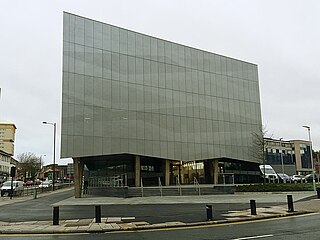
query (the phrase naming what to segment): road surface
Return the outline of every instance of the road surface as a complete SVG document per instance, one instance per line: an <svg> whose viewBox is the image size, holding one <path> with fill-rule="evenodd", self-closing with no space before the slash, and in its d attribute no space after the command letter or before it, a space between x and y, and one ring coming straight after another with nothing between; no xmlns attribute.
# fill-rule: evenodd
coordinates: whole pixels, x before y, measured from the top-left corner
<svg viewBox="0 0 320 240"><path fill-rule="evenodd" d="M125 205L121 204L109 205L105 205L101 207L102 211L102 217L135 217L137 221L145 221L152 224L172 221L193 222L206 221L206 204L192 203L190 204L184 203L182 204L132 204ZM39 221L52 220L52 204L63 200L72 197L74 193L72 188L68 191L58 192L35 199L31 199L27 201L19 202L7 205L0 206L0 221L10 222ZM94 218L94 206L60 206L60 220L73 219ZM250 208L249 201L247 204L241 203L216 203L212 205L213 210L214 220L220 220L224 218L222 214L232 210L244 210ZM279 204L277 203L263 203L261 204L257 204L257 207L265 207Z"/></svg>

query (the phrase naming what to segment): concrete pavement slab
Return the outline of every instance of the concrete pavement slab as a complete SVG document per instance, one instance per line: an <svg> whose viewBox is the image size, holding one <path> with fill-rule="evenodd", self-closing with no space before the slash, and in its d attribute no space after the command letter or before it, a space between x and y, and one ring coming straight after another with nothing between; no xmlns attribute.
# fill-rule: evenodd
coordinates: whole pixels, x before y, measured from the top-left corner
<svg viewBox="0 0 320 240"><path fill-rule="evenodd" d="M108 217L106 221L108 223L118 223L122 222L122 221L121 217Z"/></svg>
<svg viewBox="0 0 320 240"><path fill-rule="evenodd" d="M256 202L263 203L276 202L283 203L287 201L287 195L292 195L295 202L305 198L316 195L314 193L309 191L310 192L291 192L269 193L262 193L258 192L250 193L241 193L217 195L189 196L165 196L161 197L157 196L151 197L118 198L112 197L104 197L88 196L81 198L76 198L72 197L52 204L52 206L57 206L96 205L119 205L123 204L127 205L146 204L176 204L205 203L248 203L252 199L256 200Z"/></svg>

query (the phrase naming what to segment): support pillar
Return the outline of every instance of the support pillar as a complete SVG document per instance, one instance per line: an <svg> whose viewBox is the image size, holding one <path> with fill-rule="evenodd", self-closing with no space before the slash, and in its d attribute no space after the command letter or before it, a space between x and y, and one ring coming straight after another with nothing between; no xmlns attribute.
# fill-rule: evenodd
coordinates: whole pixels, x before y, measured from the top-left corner
<svg viewBox="0 0 320 240"><path fill-rule="evenodd" d="M136 156L135 159L135 187L140 187L141 173L141 167L140 160L140 156Z"/></svg>
<svg viewBox="0 0 320 240"><path fill-rule="evenodd" d="M165 186L169 186L170 184L170 160L164 160L164 179L165 183L164 181Z"/></svg>
<svg viewBox="0 0 320 240"><path fill-rule="evenodd" d="M81 158L75 158L73 159L74 167L74 184L75 194L75 198L81 198L82 183L83 177L83 168L84 164L83 163L80 159Z"/></svg>
<svg viewBox="0 0 320 240"><path fill-rule="evenodd" d="M182 184L181 171L181 162L180 160L178 167L178 174L179 184Z"/></svg>
<svg viewBox="0 0 320 240"><path fill-rule="evenodd" d="M204 163L204 169L205 183L208 184L212 184L213 182L213 165L212 160L204 160L203 165Z"/></svg>
<svg viewBox="0 0 320 240"><path fill-rule="evenodd" d="M213 184L218 184L218 176L219 172L219 168L218 164L219 166L219 162L218 160L214 160L212 161L213 175Z"/></svg>

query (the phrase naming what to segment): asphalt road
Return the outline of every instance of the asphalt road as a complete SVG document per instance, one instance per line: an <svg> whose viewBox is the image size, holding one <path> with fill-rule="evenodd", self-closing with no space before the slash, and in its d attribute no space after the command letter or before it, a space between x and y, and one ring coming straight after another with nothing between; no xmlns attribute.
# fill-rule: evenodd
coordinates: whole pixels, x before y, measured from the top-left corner
<svg viewBox="0 0 320 240"><path fill-rule="evenodd" d="M144 231L126 232L118 232L98 234L71 234L49 235L16 235L12 236L8 235L0 235L1 239L11 240L13 239L36 240L66 239L99 240L105 239L120 240L131 240L152 239L163 240L167 239L182 240L242 240L250 239L283 240L303 239L319 240L320 232L319 223L320 217L319 213L314 215L298 216L279 219L272 219L231 224L205 226L175 229L168 229Z"/></svg>
<svg viewBox="0 0 320 240"><path fill-rule="evenodd" d="M69 189L71 190L60 192L56 192L52 194L40 197L36 199L31 199L24 201L19 202L15 202L11 204L0 206L0 221L14 222L21 221L45 220L51 219L52 213L52 208L50 205L56 202L72 197L74 193L73 189Z"/></svg>
<svg viewBox="0 0 320 240"><path fill-rule="evenodd" d="M146 204L144 205L105 205L101 207L102 211L102 217L136 217L136 221L145 221L151 223L158 223L172 221L195 222L206 220L206 204L168 204L158 205ZM73 190L68 191L59 192L36 199L32 199L28 201L14 203L9 205L0 206L0 221L14 222L23 221L48 220L52 220L52 208L51 204L73 196ZM94 206L60 206L60 220L69 219L94 218ZM221 214L228 212L230 210L242 210L250 208L249 204L221 204L212 204L213 210L214 220L219 220L224 218ZM257 204L257 207L264 207L274 205L276 204L267 204Z"/></svg>

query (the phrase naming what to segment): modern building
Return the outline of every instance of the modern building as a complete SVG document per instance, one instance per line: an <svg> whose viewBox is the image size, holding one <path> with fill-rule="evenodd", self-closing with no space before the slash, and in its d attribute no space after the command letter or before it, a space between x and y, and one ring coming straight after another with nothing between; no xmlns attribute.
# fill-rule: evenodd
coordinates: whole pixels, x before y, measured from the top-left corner
<svg viewBox="0 0 320 240"><path fill-rule="evenodd" d="M247 62L197 49L89 19L64 12L63 49L62 125L61 142L61 158L73 158L75 175L76 197L80 197L80 192L84 167L89 169L88 181L102 179L121 177L128 186L153 185L188 184L196 180L201 183L218 183L222 174L231 174L234 182L245 182L256 181L260 176L258 165L261 161L254 158L251 152L253 134L261 129L261 116L257 65Z"/></svg>
<svg viewBox="0 0 320 240"><path fill-rule="evenodd" d="M0 150L1 150L11 155L12 157L14 154L14 148L15 134L16 128L15 124L11 123L4 122L0 122Z"/></svg>
<svg viewBox="0 0 320 240"><path fill-rule="evenodd" d="M265 147L266 159L266 163L270 165L274 168L277 173L284 173L289 175L300 174L304 175L312 172L311 153L312 147L312 143L308 141L300 140L296 140L280 141L279 139L265 138L266 143Z"/></svg>

